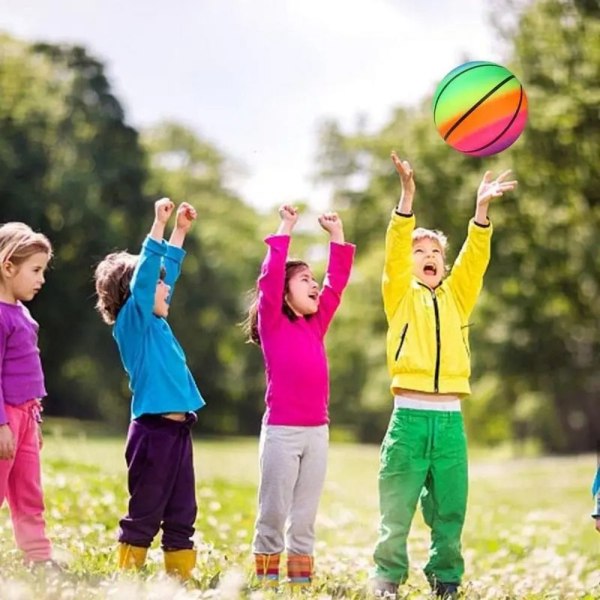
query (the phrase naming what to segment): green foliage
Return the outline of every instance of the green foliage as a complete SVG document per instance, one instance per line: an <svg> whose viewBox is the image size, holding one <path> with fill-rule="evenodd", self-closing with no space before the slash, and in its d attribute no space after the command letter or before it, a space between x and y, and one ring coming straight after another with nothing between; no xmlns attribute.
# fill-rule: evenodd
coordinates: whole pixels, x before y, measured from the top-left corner
<svg viewBox="0 0 600 600"><path fill-rule="evenodd" d="M0 222L20 220L47 234L54 246L55 257L44 291L31 307L41 325L40 342L54 411L75 416L109 416L118 405L113 398L120 385L114 375L117 364L113 343L94 311L92 272L94 262L114 246L128 246L140 239L140 221L129 217L151 207L140 194L145 175L142 152L135 131L124 123L122 109L111 92L101 64L79 47L28 45L3 36L0 40L0 94L3 99L0 108L0 191L3 200L0 209ZM108 355L109 360L95 360Z"/></svg>

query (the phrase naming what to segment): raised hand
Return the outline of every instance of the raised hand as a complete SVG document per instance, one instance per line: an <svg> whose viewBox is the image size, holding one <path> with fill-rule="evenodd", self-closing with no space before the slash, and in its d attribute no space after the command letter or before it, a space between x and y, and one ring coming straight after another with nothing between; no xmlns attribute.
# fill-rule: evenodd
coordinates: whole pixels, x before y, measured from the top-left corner
<svg viewBox="0 0 600 600"><path fill-rule="evenodd" d="M399 159L395 151L391 151L391 157L392 161L400 178L402 186L402 194L397 206L397 211L403 214L410 214L412 211L412 205L415 189L414 173L408 161Z"/></svg>
<svg viewBox="0 0 600 600"><path fill-rule="evenodd" d="M344 243L344 239L343 224L341 219L336 212L327 212L318 217L319 225L330 234L330 240L339 243Z"/></svg>
<svg viewBox="0 0 600 600"><path fill-rule="evenodd" d="M478 188L477 195L477 205L479 206L488 204L494 198L502 196L504 192L511 191L516 187L518 182L516 180L504 181L510 174L511 170L509 169L500 174L496 179L492 179L492 171L486 171Z"/></svg>
<svg viewBox="0 0 600 600"><path fill-rule="evenodd" d="M186 202L182 202L177 208L176 217L176 228L181 230L185 233L189 232L193 222L197 217L197 212L195 208Z"/></svg>
<svg viewBox="0 0 600 600"><path fill-rule="evenodd" d="M279 213L281 220L289 223L296 224L299 216L298 210L290 205L282 205L279 209Z"/></svg>
<svg viewBox="0 0 600 600"><path fill-rule="evenodd" d="M163 225L167 223L174 209L174 203L170 199L166 198L162 198L155 202L155 216L156 220Z"/></svg>
<svg viewBox="0 0 600 600"><path fill-rule="evenodd" d="M279 209L279 215L281 219L281 222L277 232L280 235L290 235L299 218L299 214L296 208L295 208L290 205L282 205Z"/></svg>
<svg viewBox="0 0 600 600"><path fill-rule="evenodd" d="M408 161L399 159L395 151L392 151L391 156L392 161L401 180L403 193L412 197L415 191L414 173Z"/></svg>

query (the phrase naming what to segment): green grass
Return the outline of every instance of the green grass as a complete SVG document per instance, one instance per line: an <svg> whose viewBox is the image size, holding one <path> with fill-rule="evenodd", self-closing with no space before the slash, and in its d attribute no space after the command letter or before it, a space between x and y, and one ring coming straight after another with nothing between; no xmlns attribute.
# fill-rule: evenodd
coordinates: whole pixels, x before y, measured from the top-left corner
<svg viewBox="0 0 600 600"><path fill-rule="evenodd" d="M164 577L158 539L151 550L145 573L127 577L115 573L115 537L117 521L127 508L122 439L47 436L43 456L48 529L58 556L69 563L66 577L33 577L23 567L14 547L7 507L0 512L0 599L78 599L196 598L275 597L273 592L251 591L251 542L255 512L257 470L257 440L202 441L196 444L197 495L199 504L196 539L199 555L195 581L184 587ZM463 540L466 562L465 597L481 600L504 599L600 599L600 539L589 516L592 505L589 489L596 457L518 459L473 452L469 508ZM327 481L318 518L316 556L317 580L307 598L346 597L364 599L372 553L377 534L378 512L377 483L378 447L332 443ZM409 583L401 588L399 598L428 598L428 587L420 570L427 559L428 531L417 512L409 542L412 565Z"/></svg>

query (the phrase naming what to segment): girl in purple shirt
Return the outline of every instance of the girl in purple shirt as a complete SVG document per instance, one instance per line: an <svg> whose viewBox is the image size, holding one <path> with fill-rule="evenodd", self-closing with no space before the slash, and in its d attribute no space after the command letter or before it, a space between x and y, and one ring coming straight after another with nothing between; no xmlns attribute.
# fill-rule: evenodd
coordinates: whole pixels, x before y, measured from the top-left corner
<svg viewBox="0 0 600 600"><path fill-rule="evenodd" d="M22 302L32 300L44 284L44 273L52 254L51 244L43 234L33 232L26 224L14 222L0 226L0 507L8 499L16 543L28 564L58 566L51 559L51 545L45 531L43 491L41 484L40 462L41 434L39 427L40 401L46 394L38 344L38 325Z"/></svg>
<svg viewBox="0 0 600 600"><path fill-rule="evenodd" d="M328 425L329 375L324 339L349 278L355 249L354 245L345 243L341 219L334 212L319 216L319 225L330 234L329 260L325 280L321 291L308 265L304 262L287 259L291 233L298 219L296 208L285 205L279 211L281 222L277 233L265 239L268 249L258 281L256 298L250 308L246 327L250 340L261 347L265 363L266 379L265 411L259 445L260 476L257 517L253 545L257 578L266 585L277 586L279 578L279 559L283 551L287 551L287 576L290 584L310 584L313 572L314 523L325 476L328 446Z"/></svg>

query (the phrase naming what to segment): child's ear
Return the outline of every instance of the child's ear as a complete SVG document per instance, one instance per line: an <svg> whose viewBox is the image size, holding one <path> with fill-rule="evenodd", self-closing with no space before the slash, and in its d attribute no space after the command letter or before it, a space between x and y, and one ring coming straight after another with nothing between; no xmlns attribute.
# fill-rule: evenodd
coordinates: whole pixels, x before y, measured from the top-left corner
<svg viewBox="0 0 600 600"><path fill-rule="evenodd" d="M12 278L16 274L17 270L16 266L10 261L6 261L0 265L0 271L3 277Z"/></svg>

